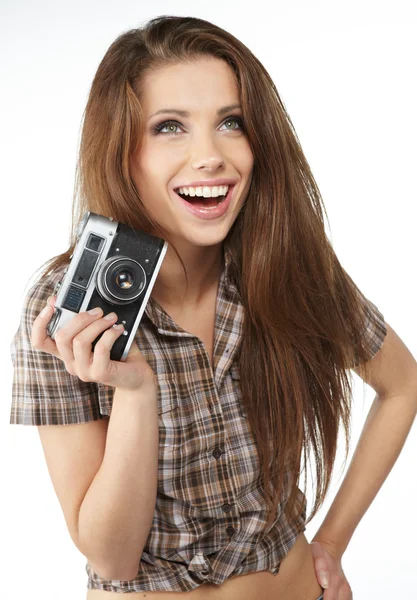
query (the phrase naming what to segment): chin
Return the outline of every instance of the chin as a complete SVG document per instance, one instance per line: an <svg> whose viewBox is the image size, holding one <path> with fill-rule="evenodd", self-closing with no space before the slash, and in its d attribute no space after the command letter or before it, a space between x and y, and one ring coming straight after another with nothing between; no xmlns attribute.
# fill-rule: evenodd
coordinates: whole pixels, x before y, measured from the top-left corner
<svg viewBox="0 0 417 600"><path fill-rule="evenodd" d="M181 244L190 244L196 247L203 248L207 247L207 248L221 244L227 236L230 228L224 229L218 226L217 231L206 232L204 231L196 231L195 235L191 236L189 231L183 233L181 232L173 233L173 242Z"/></svg>

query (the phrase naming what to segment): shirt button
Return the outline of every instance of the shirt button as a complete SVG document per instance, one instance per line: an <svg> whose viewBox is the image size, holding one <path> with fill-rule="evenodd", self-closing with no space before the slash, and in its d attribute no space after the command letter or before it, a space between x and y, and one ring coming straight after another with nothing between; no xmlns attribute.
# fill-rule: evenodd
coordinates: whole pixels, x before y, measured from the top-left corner
<svg viewBox="0 0 417 600"><path fill-rule="evenodd" d="M217 460L222 454L222 450L218 447L216 447L212 453L212 454Z"/></svg>
<svg viewBox="0 0 417 600"><path fill-rule="evenodd" d="M230 537L231 536L234 534L235 530L236 529L232 526L228 526L226 529L226 531Z"/></svg>
<svg viewBox="0 0 417 600"><path fill-rule="evenodd" d="M227 503L222 506L222 510L227 513L232 509L231 505Z"/></svg>

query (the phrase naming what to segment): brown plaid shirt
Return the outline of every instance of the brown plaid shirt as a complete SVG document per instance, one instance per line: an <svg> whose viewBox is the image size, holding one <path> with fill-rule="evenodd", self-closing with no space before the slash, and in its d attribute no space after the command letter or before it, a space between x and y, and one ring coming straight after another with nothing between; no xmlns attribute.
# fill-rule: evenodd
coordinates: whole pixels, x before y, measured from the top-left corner
<svg viewBox="0 0 417 600"><path fill-rule="evenodd" d="M227 278L228 254L219 284L215 328L213 373L204 346L198 338L179 327L151 296L136 335L138 346L158 378L159 451L157 500L153 522L143 553L137 577L133 581L104 580L86 564L89 588L118 592L151 591L190 591L207 581L219 585L232 576L265 570L277 574L282 560L294 544L299 533L305 530L306 498L300 489L299 494L304 504L303 516L291 527L282 511L287 498L280 499L277 519L268 531L265 526L265 503L257 482L259 472L256 449L241 401L240 376L235 358L242 336L243 309L237 289ZM55 282L62 278L63 266L31 288L25 299L20 326L13 339L11 350L14 367L14 380L10 424L49 425L87 422L111 415L113 388L95 383L86 383L69 374L59 359L30 347L31 325L53 291ZM369 303L369 320L366 331L369 359L379 350L386 334L385 320L374 304Z"/></svg>

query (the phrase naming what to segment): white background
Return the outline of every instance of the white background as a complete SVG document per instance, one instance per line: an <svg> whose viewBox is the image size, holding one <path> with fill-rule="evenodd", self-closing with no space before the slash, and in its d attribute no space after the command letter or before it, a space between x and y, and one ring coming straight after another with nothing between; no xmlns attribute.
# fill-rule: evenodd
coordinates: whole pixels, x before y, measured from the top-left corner
<svg viewBox="0 0 417 600"><path fill-rule="evenodd" d="M1 0L1 92L2 284L1 296L3 323L1 341L2 381L1 445L3 492L1 533L3 557L2 599L72 600L86 598L85 559L72 543L47 471L36 427L9 426L12 368L8 347L18 323L23 295L29 278L46 259L67 249L71 203L81 120L92 78L107 48L119 34L161 14L204 17L239 37L267 67L289 112L324 199L330 221L330 235L340 261L362 290L374 303L416 357L417 347L415 258L416 254L415 224L416 120L417 93L415 88L416 16L412 12L413 2L354 0L347 3L324 1L227 2L102 0L46 1ZM357 529L342 561L356 600L413 598L417 587L416 526L415 522L417 431L415 424L395 467ZM355 376L356 387L352 436L354 448L374 394L369 387L363 400L361 381ZM326 505L306 530L310 542L340 484L342 473L338 469Z"/></svg>

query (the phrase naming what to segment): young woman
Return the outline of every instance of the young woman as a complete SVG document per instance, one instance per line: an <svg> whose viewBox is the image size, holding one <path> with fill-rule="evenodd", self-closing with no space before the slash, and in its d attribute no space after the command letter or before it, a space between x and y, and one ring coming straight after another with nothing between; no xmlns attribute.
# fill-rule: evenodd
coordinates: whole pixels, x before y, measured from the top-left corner
<svg viewBox="0 0 417 600"><path fill-rule="evenodd" d="M108 50L97 71L86 108L79 159L79 191L69 251L51 260L28 294L13 345L15 371L11 423L37 425L48 467L72 540L87 559L88 600L106 599L128 591L134 598L213 600L349 600L353 596L341 566L342 556L357 525L391 469L416 415L417 363L374 304L366 299L340 264L325 233L321 197L289 117L265 68L241 42L219 27L197 18L161 17L120 36ZM167 239L169 247L126 362L110 361L109 350L124 328L116 328L118 314L79 313L51 340L45 332L54 306L53 291L73 253L79 221L86 209ZM349 472L311 546L304 535L306 525L321 507L330 483L340 423L348 436L352 369L378 392ZM302 462L313 449L317 491L312 512L307 518L305 496L298 487ZM101 332L102 337L92 351L92 343Z"/></svg>

